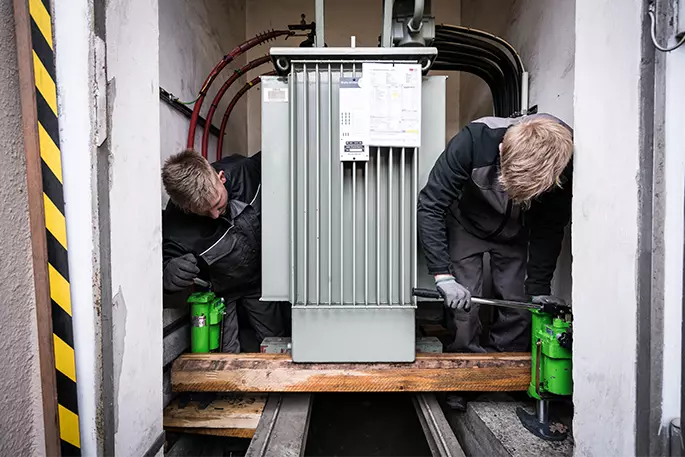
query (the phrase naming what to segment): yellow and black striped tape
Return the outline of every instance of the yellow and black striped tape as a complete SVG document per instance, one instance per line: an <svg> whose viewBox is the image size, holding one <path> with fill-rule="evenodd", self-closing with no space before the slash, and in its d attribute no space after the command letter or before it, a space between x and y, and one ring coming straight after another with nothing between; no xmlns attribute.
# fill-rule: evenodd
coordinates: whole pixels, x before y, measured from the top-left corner
<svg viewBox="0 0 685 457"><path fill-rule="evenodd" d="M31 32L35 81L38 128L41 162L48 258L49 287L52 306L53 335L61 451L63 456L80 456L80 441L75 360L67 248L66 225L64 208L62 166L59 145L58 112L56 89L55 64L50 1L46 0L28 0L31 20Z"/></svg>

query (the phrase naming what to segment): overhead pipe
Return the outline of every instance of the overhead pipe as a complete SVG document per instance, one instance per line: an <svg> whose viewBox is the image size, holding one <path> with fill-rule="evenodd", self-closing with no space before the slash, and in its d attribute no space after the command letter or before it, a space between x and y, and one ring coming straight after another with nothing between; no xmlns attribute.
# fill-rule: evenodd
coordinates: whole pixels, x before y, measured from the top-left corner
<svg viewBox="0 0 685 457"><path fill-rule="evenodd" d="M272 76L277 74L276 71L271 71L255 78L244 85L234 96L228 106L223 117L220 127L220 133L218 138L216 155L219 160L222 156L223 140L228 119L231 113L239 100L247 91L261 82L261 78L265 76Z"/></svg>
<svg viewBox="0 0 685 457"><path fill-rule="evenodd" d="M416 33L420 31L423 22L424 6L424 0L414 0L414 11L412 19L408 22L407 26L411 32Z"/></svg>
<svg viewBox="0 0 685 457"><path fill-rule="evenodd" d="M271 61L270 57L267 55L253 60L239 69L235 70L231 77L226 80L217 93L214 98L206 117L206 125L212 126L212 120L218 105L228 89L238 78L244 75L249 71ZM210 129L204 128L202 140L202 150L201 150L203 157L207 158L208 154L208 146ZM219 133L219 138L221 138L221 133Z"/></svg>
<svg viewBox="0 0 685 457"><path fill-rule="evenodd" d="M193 110L188 133L187 147L191 149L194 148L194 139L201 107L208 90L212 83L223 69L238 56L258 45L277 38L281 36L291 36L295 35L295 31L289 30L278 30L261 33L239 45L226 55L222 59L212 70L203 84Z"/></svg>

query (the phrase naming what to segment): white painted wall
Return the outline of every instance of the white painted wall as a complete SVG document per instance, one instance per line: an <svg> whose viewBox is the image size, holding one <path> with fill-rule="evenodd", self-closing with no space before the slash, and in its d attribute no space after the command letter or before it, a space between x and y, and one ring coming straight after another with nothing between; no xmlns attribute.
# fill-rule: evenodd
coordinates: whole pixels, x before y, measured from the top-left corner
<svg viewBox="0 0 685 457"><path fill-rule="evenodd" d="M160 166L159 49L158 0L109 0L106 5L107 61L110 91L109 104L111 110L110 161L111 268L112 272L115 427L116 455L143 455L162 431L162 349L161 222L160 201L161 189Z"/></svg>
<svg viewBox="0 0 685 457"><path fill-rule="evenodd" d="M552 113L573 126L573 83L575 16L575 2L567 0L462 0L462 25L470 27L479 28L500 36L512 44L520 54L526 69L530 74L530 105L539 105L540 111ZM462 86L464 101L462 105L462 117L464 123L482 115L492 114L491 100L487 86L476 77L469 75Z"/></svg>
<svg viewBox="0 0 685 457"><path fill-rule="evenodd" d="M164 0L159 3L159 14L160 86L184 101L190 101L195 99L204 81L214 66L235 47L245 40L245 0L228 0L224 1L210 0ZM161 135L161 154L162 160L186 148L189 119L160 101ZM224 155L237 154L247 154L247 126L246 121L247 101L244 96L234 110L228 122L224 142ZM244 54L227 66L212 85L202 107L201 114L204 118L214 97L221 86L236 70L248 62ZM240 77L224 96L213 118L213 123L218 129L226 108L233 96L246 82L245 77ZM208 155L210 162L216 159L216 137L211 134ZM197 127L195 148L200 151L203 128Z"/></svg>
<svg viewBox="0 0 685 457"><path fill-rule="evenodd" d="M54 25L60 134L64 186L65 214L67 222L67 240L69 248L69 269L77 377L81 450L84 455L98 455L97 412L100 405L101 371L99 337L100 322L98 309L100 305L100 291L98 279L99 269L98 235L96 217L97 195L95 181L95 149L93 137L94 101L94 85L91 75L93 67L90 51L94 42L91 19L93 12L91 0L75 0L68 3L54 2Z"/></svg>
<svg viewBox="0 0 685 457"><path fill-rule="evenodd" d="M576 144L572 230L573 242L574 362L574 422L575 456L634 455L635 450L636 344L638 217L638 184L640 132L639 117L639 73L641 62L641 23L643 19L642 2L638 0L576 0L575 106L574 111Z"/></svg>
<svg viewBox="0 0 685 457"><path fill-rule="evenodd" d="M462 25L484 30L504 38L517 49L530 76L530 86L529 101L531 106L538 105L540 112L548 112L560 118L572 126L574 122L573 97L574 85L575 21L575 1L566 0L462 0ZM485 115L492 115L492 101L490 90L483 81L472 75L464 74L461 80L461 117L462 125ZM570 238L567 233L553 282L553 292L567 300L571 298L571 271Z"/></svg>
<svg viewBox="0 0 685 457"><path fill-rule="evenodd" d="M683 105L685 98L685 45L666 56L666 106L665 129L665 183L666 187L664 245L665 257L664 304L663 359L664 363L662 393L662 425L667 425L671 420L680 416L680 392L682 355L681 339L683 285L683 233L685 225L683 210L685 203L685 154L683 154L685 141L685 109ZM683 19L680 31L685 31L685 1L681 0L679 14Z"/></svg>
<svg viewBox="0 0 685 457"><path fill-rule="evenodd" d="M335 1L325 1L325 40L329 47L350 47L350 36L356 36L356 47L377 47L382 25L382 2L378 0L357 0ZM306 22L314 21L314 0L246 0L247 10L247 36L251 37L259 32L271 29L285 29L287 25L299 23L301 14L306 14ZM257 87L248 92L248 149L251 155L261 149L261 89ZM450 139L459 129L459 74L451 72L447 84L447 135ZM460 0L433 0L432 7L437 22L460 24ZM270 47L297 46L306 38L288 38L282 38L256 48L248 52L248 61L267 53ZM248 80L272 69L265 66L248 74Z"/></svg>

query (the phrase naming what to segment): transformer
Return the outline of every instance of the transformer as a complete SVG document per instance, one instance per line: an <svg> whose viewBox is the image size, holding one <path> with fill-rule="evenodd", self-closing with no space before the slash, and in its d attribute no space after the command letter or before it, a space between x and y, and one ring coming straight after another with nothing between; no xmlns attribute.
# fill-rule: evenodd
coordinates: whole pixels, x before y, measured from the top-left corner
<svg viewBox="0 0 685 457"><path fill-rule="evenodd" d="M341 158L341 149L354 149L355 141L341 146L340 130L347 120L347 113L340 114L341 77L344 88L357 85L365 63L412 64L425 73L437 55L435 48L273 48L270 55L280 75L262 78L262 300L292 303L292 357L295 362L409 362L415 359L415 311L417 304L411 293L412 287L433 286L417 242L416 217L417 197L445 143L445 76L421 76L420 147L367 147L368 158Z"/></svg>

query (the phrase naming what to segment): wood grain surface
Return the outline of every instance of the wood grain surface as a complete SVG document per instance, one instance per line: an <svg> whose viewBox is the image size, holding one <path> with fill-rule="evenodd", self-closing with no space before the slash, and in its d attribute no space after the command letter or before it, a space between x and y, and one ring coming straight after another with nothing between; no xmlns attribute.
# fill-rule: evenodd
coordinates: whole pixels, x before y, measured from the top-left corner
<svg viewBox="0 0 685 457"><path fill-rule="evenodd" d="M266 403L267 395L257 394L228 394L219 396L203 409L198 401L191 401L182 407L178 398L164 409L163 423L166 430L187 433L248 438L252 437L259 421Z"/></svg>
<svg viewBox="0 0 685 457"><path fill-rule="evenodd" d="M525 391L529 385L531 366L529 353L447 354L418 354L415 363L383 363L373 364L333 363L293 363L290 355L280 354L183 354L172 365L172 387L174 391L217 392L404 392L475 391Z"/></svg>

